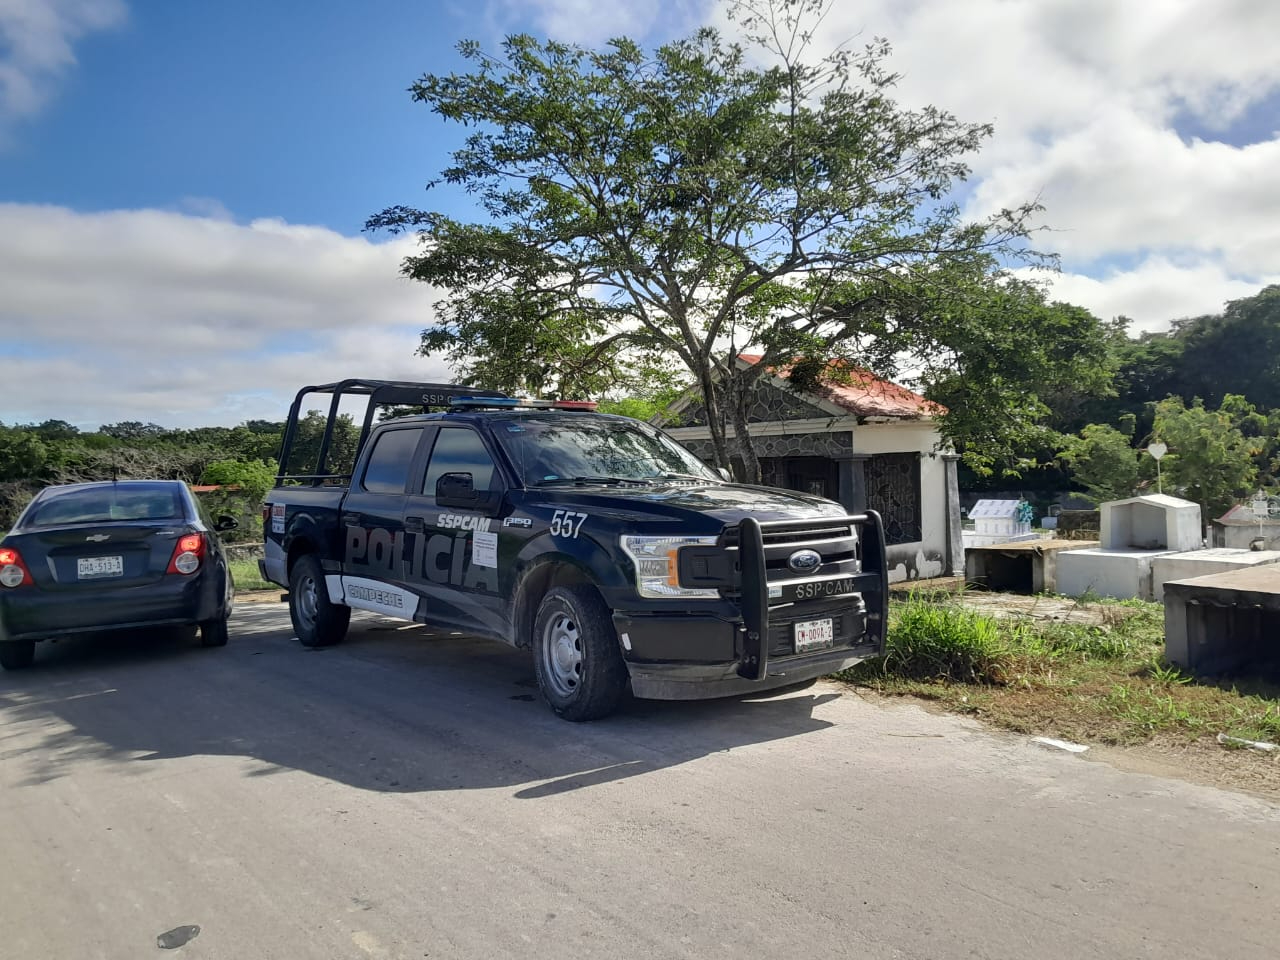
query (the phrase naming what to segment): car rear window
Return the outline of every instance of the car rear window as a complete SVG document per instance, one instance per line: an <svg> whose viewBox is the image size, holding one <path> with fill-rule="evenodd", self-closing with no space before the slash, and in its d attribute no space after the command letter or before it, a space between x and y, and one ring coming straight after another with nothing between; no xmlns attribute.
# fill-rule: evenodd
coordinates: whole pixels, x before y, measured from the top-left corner
<svg viewBox="0 0 1280 960"><path fill-rule="evenodd" d="M136 520L161 520L178 519L184 516L183 506L177 490L170 486L140 487L115 486L62 491L49 494L37 501L25 525L34 527L66 524L112 522Z"/></svg>

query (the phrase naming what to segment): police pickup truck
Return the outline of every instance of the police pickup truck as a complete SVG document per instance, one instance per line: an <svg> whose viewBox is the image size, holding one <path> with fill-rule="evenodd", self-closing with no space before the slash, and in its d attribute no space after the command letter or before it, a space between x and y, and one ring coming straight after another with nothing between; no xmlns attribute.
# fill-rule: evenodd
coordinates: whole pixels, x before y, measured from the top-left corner
<svg viewBox="0 0 1280 960"><path fill-rule="evenodd" d="M259 563L264 577L286 588L292 622L301 644L322 647L342 640L353 608L531 648L539 689L556 714L568 720L591 720L611 713L629 688L636 698L694 699L752 692L809 681L881 653L886 622L887 578L881 520L874 512L850 516L838 503L800 492L731 483L660 431L641 421L594 412L595 404L515 399L451 385L350 380L302 389L293 403L282 444L280 475L264 506L265 558ZM332 398L313 473L289 473L303 400L318 393ZM341 404L356 396L366 404L352 472L326 472ZM373 419L385 407L395 408L392 418Z"/></svg>

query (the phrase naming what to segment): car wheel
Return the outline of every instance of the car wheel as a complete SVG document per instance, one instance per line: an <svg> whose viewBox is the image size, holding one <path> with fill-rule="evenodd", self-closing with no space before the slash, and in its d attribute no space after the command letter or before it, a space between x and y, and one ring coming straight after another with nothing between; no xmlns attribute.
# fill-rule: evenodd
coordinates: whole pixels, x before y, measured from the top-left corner
<svg viewBox="0 0 1280 960"><path fill-rule="evenodd" d="M303 645L309 647L323 647L341 642L347 630L351 612L349 607L331 603L318 559L311 553L299 558L290 572L290 586L289 607L295 634Z"/></svg>
<svg viewBox="0 0 1280 960"><path fill-rule="evenodd" d="M533 642L536 677L542 694L557 715L569 721L587 721L605 717L617 708L625 692L628 677L609 609L593 587L585 585L556 587L545 595L539 606L535 621Z"/></svg>
<svg viewBox="0 0 1280 960"><path fill-rule="evenodd" d="M24 640L22 641L14 641L0 642L0 666L7 670L16 670L28 667L33 663L35 648L35 640Z"/></svg>
<svg viewBox="0 0 1280 960"><path fill-rule="evenodd" d="M215 619L213 620L205 621L200 624L200 642L203 647L218 647L225 646L228 641L228 619Z"/></svg>

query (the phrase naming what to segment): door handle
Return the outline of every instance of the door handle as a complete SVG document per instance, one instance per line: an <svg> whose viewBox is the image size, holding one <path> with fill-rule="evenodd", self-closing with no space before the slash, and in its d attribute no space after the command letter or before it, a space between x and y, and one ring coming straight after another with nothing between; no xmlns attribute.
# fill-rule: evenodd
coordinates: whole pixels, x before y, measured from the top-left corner
<svg viewBox="0 0 1280 960"><path fill-rule="evenodd" d="M425 521L423 517L415 516L407 516L404 521L404 529L408 532L420 533L425 532Z"/></svg>
<svg viewBox="0 0 1280 960"><path fill-rule="evenodd" d="M348 526L362 526L364 519L361 514L346 514L344 518L344 523Z"/></svg>

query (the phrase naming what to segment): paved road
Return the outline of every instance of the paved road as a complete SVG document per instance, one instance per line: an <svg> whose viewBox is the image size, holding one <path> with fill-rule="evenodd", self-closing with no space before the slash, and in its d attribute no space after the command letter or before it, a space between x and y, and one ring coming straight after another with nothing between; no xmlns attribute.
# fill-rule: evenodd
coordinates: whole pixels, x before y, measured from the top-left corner
<svg viewBox="0 0 1280 960"><path fill-rule="evenodd" d="M109 643L64 642L41 652L33 670L0 678L0 957L27 960L177 956L233 960L377 958L824 958L1274 958L1280 950L1280 811L1262 802L1187 784L1129 774L907 706L878 706L826 684L781 697L702 704L632 704L622 715L594 725L566 725L533 698L531 665L513 651L366 618L342 647L311 653L291 642L281 607L241 605L228 648L204 651L180 636L134 637ZM170 955L157 949L158 933L197 924L200 934Z"/></svg>

